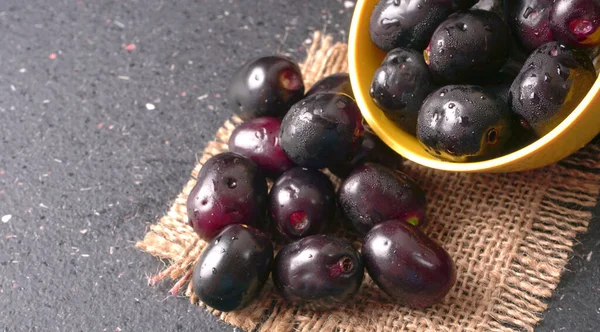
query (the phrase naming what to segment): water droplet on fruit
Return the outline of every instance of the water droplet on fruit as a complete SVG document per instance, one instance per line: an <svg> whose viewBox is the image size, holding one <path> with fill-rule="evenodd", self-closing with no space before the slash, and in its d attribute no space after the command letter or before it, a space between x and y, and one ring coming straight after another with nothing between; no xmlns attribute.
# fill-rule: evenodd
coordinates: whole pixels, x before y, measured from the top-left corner
<svg viewBox="0 0 600 332"><path fill-rule="evenodd" d="M458 119L458 123L462 125L463 126L468 126L470 122L469 117L465 116L460 116Z"/></svg>
<svg viewBox="0 0 600 332"><path fill-rule="evenodd" d="M441 114L439 112L435 112L434 111L432 120L435 122L436 122L441 118Z"/></svg>
<svg viewBox="0 0 600 332"><path fill-rule="evenodd" d="M492 31L492 28L488 25L484 25L484 29L487 31Z"/></svg>
<svg viewBox="0 0 600 332"><path fill-rule="evenodd" d="M386 240L384 243L385 246L388 246L389 245L389 241Z"/></svg>
<svg viewBox="0 0 600 332"><path fill-rule="evenodd" d="M417 7L418 9L422 9L422 5L420 4L418 4Z"/></svg>
<svg viewBox="0 0 600 332"><path fill-rule="evenodd" d="M314 255L310 254L309 253L308 258L313 258L313 256Z"/></svg>
<svg viewBox="0 0 600 332"><path fill-rule="evenodd" d="M523 12L523 17L524 19L528 19L530 15L536 13L536 11L531 7L527 7L524 13Z"/></svg>
<svg viewBox="0 0 600 332"><path fill-rule="evenodd" d="M540 34L538 31L535 31L534 34L537 38Z"/></svg>
<svg viewBox="0 0 600 332"><path fill-rule="evenodd" d="M462 31L466 31L467 29L467 24L463 23L457 23L458 30L459 28Z"/></svg>
<svg viewBox="0 0 600 332"><path fill-rule="evenodd" d="M400 0L393 0L393 5L395 6L399 6L400 2Z"/></svg>
<svg viewBox="0 0 600 332"><path fill-rule="evenodd" d="M218 244L220 241L220 237L219 237L215 239L215 244Z"/></svg>
<svg viewBox="0 0 600 332"><path fill-rule="evenodd" d="M230 189L235 189L237 187L237 183L235 179L231 178L228 178L227 181L227 187Z"/></svg>
<svg viewBox="0 0 600 332"><path fill-rule="evenodd" d="M440 91L440 97L446 96L444 95L448 92L446 91L448 90L444 89Z"/></svg>
<svg viewBox="0 0 600 332"><path fill-rule="evenodd" d="M482 100L486 100L486 97L483 95L481 95L480 98Z"/></svg>
<svg viewBox="0 0 600 332"><path fill-rule="evenodd" d="M217 272L216 268L212 268L212 274L216 274Z"/></svg>
<svg viewBox="0 0 600 332"><path fill-rule="evenodd" d="M549 75L551 74L545 73L544 77L544 81L546 82L550 82L552 81L552 77Z"/></svg>
<svg viewBox="0 0 600 332"><path fill-rule="evenodd" d="M453 109L455 106L455 104L453 103L449 103L448 106L449 109Z"/></svg>
<svg viewBox="0 0 600 332"><path fill-rule="evenodd" d="M201 203L203 206L207 204L208 202L208 200L207 199L203 199L201 202Z"/></svg>
<svg viewBox="0 0 600 332"><path fill-rule="evenodd" d="M539 104L540 102L540 97L534 92L532 92L529 98L532 104Z"/></svg>
<svg viewBox="0 0 600 332"><path fill-rule="evenodd" d="M237 240L238 238L235 236L234 236L230 239L233 241Z"/></svg>

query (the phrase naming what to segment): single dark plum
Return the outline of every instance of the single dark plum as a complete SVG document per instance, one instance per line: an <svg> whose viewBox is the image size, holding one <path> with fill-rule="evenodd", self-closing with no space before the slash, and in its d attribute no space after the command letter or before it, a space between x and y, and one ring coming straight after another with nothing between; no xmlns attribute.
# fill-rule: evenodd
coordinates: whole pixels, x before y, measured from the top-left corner
<svg viewBox="0 0 600 332"><path fill-rule="evenodd" d="M550 13L550 27L555 36L558 41L567 46L575 48L588 48L595 47L600 45L600 1L596 0L555 0Z"/></svg>
<svg viewBox="0 0 600 332"><path fill-rule="evenodd" d="M381 65L376 71L371 84L370 95L374 102L384 113L390 119L399 127L410 134L415 135L419 110L423 101L434 88L432 78L428 67L423 58L422 53L414 50L402 48L396 48L388 53Z"/></svg>
<svg viewBox="0 0 600 332"><path fill-rule="evenodd" d="M343 93L354 99L355 99L351 85L349 74L345 73L337 73L326 77L320 80L314 84L306 94L305 97L311 96L311 95L319 93L325 93L329 92L334 93Z"/></svg>
<svg viewBox="0 0 600 332"><path fill-rule="evenodd" d="M394 170L399 170L401 168L403 160L402 156L393 150L386 144L375 134L369 130L365 130L365 132L362 143L360 147L352 159L349 161L329 167L329 171L342 179L346 178L357 166L367 162L371 162L380 164Z"/></svg>
<svg viewBox="0 0 600 332"><path fill-rule="evenodd" d="M426 46L433 32L439 24L455 10L468 8L475 4L478 0L444 0L440 1L418 0L380 0L375 6L371 15L369 28L371 39L375 45L386 52L398 47L411 48L421 52Z"/></svg>
<svg viewBox="0 0 600 332"><path fill-rule="evenodd" d="M564 120L578 105L588 92L596 80L596 74L591 59L583 52L570 49L556 42L551 42L539 48L532 53L512 85L509 99L513 112L517 114L524 126L533 130L538 137L543 136L548 133Z"/></svg>
<svg viewBox="0 0 600 332"><path fill-rule="evenodd" d="M424 102L419 114L417 138L428 153L436 157L447 161L464 162L484 159L495 156L501 152L504 145L510 137L513 117L507 104L486 91L482 87L470 85L451 85L439 89L431 94Z"/></svg>
<svg viewBox="0 0 600 332"><path fill-rule="evenodd" d="M511 43L509 29L502 19L495 13L483 10L470 10L452 14L443 22L437 28L433 34L428 50L425 52L434 80L440 83L461 83L476 82L496 73L508 59Z"/></svg>
<svg viewBox="0 0 600 332"><path fill-rule="evenodd" d="M541 46L547 43L555 40L554 36L550 28L550 11L554 0L512 0L510 1L505 1L505 16L513 33L521 46L529 53Z"/></svg>
<svg viewBox="0 0 600 332"><path fill-rule="evenodd" d="M192 283L194 292L202 302L215 309L226 312L239 309L245 306L259 294L269 276L273 260L274 253L272 244L268 236L257 230L246 225L234 224L226 227L212 240L207 244L193 270Z"/></svg>
<svg viewBox="0 0 600 332"><path fill-rule="evenodd" d="M282 249L276 256L273 272L273 281L275 286L287 301L296 304L301 304L313 310L327 310L345 304L360 288L364 275L364 267L359 253L349 242L336 237L325 235L313 235L289 244Z"/></svg>
<svg viewBox="0 0 600 332"><path fill-rule="evenodd" d="M324 168L351 159L361 143L363 135L362 117L355 101L343 93L322 93L310 96L293 105L283 120L280 131L280 142L281 146L290 159L300 166L310 168Z"/></svg>
<svg viewBox="0 0 600 332"><path fill-rule="evenodd" d="M335 216L336 209L335 192L333 185L327 176L317 170L296 167L284 172L277 180L270 191L270 215L279 233L289 239L297 239L322 232Z"/></svg>
<svg viewBox="0 0 600 332"><path fill-rule="evenodd" d="M232 152L225 152L210 158L203 166L198 175L196 184L188 196L187 205L188 222L197 234L205 241L212 239L221 229L230 224L244 224L259 228L264 227L268 195L266 179L255 163L248 158Z"/></svg>
<svg viewBox="0 0 600 332"><path fill-rule="evenodd" d="M428 237L418 228L398 220L390 220L376 226L367 234L362 250L362 255L366 269L373 280L383 291L396 301L402 304L417 308L426 308L441 301L453 287L456 281L456 270L453 260L445 249Z"/></svg>
<svg viewBox="0 0 600 332"><path fill-rule="evenodd" d="M281 149L279 141L279 133L281 124L281 120L273 117L262 117L245 122L239 125L233 132L229 140L229 147L230 151L240 154L249 158L258 165L261 170L268 176L275 177L294 166L294 164Z"/></svg>
<svg viewBox="0 0 600 332"><path fill-rule="evenodd" d="M338 193L338 200L345 215L359 235L364 235L378 223L392 219L398 219L419 226L425 224L426 200L425 194L419 186L405 174L374 163L365 163L354 170L341 184Z"/></svg>
<svg viewBox="0 0 600 332"><path fill-rule="evenodd" d="M287 57L279 56L266 56L253 59L247 62L236 71L230 84L228 95L229 104L234 113L244 120L266 116L277 117L283 117L291 106L302 98L304 94L304 85L302 76L299 66Z"/></svg>

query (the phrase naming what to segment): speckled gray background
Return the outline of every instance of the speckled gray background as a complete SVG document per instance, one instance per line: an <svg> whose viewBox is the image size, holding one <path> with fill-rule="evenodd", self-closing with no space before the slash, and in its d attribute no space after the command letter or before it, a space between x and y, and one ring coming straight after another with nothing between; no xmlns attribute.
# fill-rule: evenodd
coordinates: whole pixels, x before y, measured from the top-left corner
<svg viewBox="0 0 600 332"><path fill-rule="evenodd" d="M167 296L168 283L149 289L145 277L160 270L163 263L134 249L134 244L165 211L186 181L198 153L231 112L225 107L224 94L232 70L249 57L280 51L301 60L305 51L301 46L313 30L325 28L340 40L345 40L352 11L341 0L301 1L267 0L1 0L0 9L0 330L11 331L229 331L233 329L181 298ZM596 219L588 235L581 236L573 259L539 331L592 331L600 325L600 221Z"/></svg>

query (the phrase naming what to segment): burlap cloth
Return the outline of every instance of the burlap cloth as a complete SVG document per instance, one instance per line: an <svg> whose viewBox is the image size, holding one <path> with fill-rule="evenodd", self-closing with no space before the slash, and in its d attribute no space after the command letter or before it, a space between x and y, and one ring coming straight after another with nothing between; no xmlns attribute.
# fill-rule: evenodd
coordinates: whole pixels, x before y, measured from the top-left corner
<svg viewBox="0 0 600 332"><path fill-rule="evenodd" d="M458 273L456 285L442 303L423 311L410 309L389 301L367 275L360 292L344 307L325 313L317 313L289 305L277 294L269 280L260 296L247 307L236 312L222 313L200 304L220 319L249 331L532 331L547 306L546 301L559 283L577 234L586 230L599 195L600 179L600 145L597 140L571 157L557 164L533 171L504 174L468 174L437 171L406 162L403 169L427 191L429 224L424 231L447 249L455 261ZM173 280L172 295L184 294L197 304L190 282L191 268L205 245L187 224L186 199L204 162L212 156L227 150L228 137L240 120L234 116L217 131L215 139L209 143L192 172L191 177L166 214L157 224L152 225L142 241L136 243L138 248L168 262L168 267L148 281L152 286L166 278ZM346 52L348 47L316 32L302 68L307 87L326 75L347 71Z"/></svg>

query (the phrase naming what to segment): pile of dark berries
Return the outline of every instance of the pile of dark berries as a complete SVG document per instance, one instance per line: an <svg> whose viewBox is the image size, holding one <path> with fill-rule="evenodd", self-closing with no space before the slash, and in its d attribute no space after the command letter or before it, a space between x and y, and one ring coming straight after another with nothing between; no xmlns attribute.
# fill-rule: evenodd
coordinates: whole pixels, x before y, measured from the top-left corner
<svg viewBox="0 0 600 332"><path fill-rule="evenodd" d="M496 157L528 144L550 132L572 112L586 95L597 78L590 56L591 49L600 45L600 0L456 0L434 1L380 0L375 7L370 20L370 37L375 45L388 53L373 77L370 94L374 102L392 122L405 131L416 136L427 152L439 159L456 162L478 161Z"/></svg>
<svg viewBox="0 0 600 332"><path fill-rule="evenodd" d="M338 74L324 78L305 94L302 76L297 64L284 57L272 56L251 60L238 70L231 84L229 99L236 114L247 121L236 127L229 140L229 151L214 156L203 165L187 201L189 223L201 239L208 243L194 268L192 281L195 294L206 304L221 311L238 310L257 297L270 275L281 296L291 303L318 310L325 310L342 305L359 291L366 270L378 286L395 301L417 308L425 308L442 300L456 282L456 272L453 260L441 246L426 236L421 229L426 222L426 195L412 179L400 171L402 159L367 128L354 99L347 74ZM352 242L335 235L341 229L354 233L354 237L364 243L361 251ZM326 168L343 180L337 193L328 176L323 173ZM267 179L272 180L272 188L268 190Z"/></svg>

